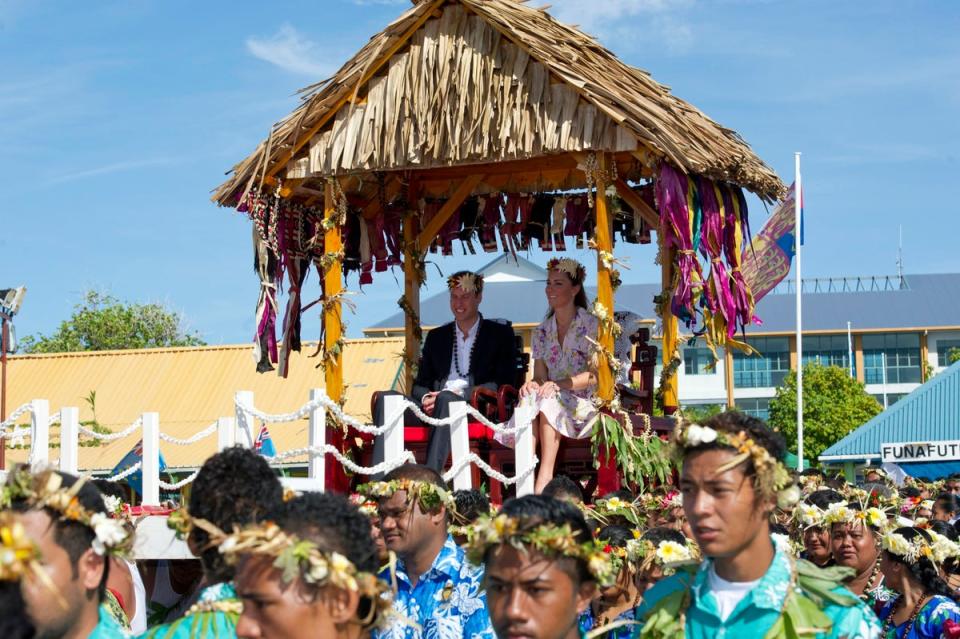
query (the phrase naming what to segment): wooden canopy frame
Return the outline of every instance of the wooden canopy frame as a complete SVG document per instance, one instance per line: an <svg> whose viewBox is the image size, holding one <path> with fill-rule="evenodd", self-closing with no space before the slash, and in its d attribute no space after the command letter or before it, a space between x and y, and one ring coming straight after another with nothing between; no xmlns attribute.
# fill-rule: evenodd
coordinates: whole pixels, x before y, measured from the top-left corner
<svg viewBox="0 0 960 639"><path fill-rule="evenodd" d="M784 193L783 184L736 133L721 126L653 80L646 72L627 66L588 35L516 0L414 0L414 6L372 39L329 80L304 89L302 105L272 128L269 137L247 158L234 167L232 176L214 192L215 202L234 207L251 189L278 188L280 196L312 204L322 200L327 221L338 215L334 191L342 191L367 219L377 216L383 204L403 193L410 209L402 217L406 362L416 362L421 347L419 322L421 277L420 257L468 196L487 193L563 191L594 188L597 304L612 318L615 303L612 265L601 256L613 254L613 221L606 191L610 187L660 235L661 218L627 183L656 177L657 167L665 161L686 173L743 186L769 202ZM343 388L342 356L333 347L341 337L341 304L336 300L344 287L340 262L325 271L324 340L331 359L325 368L327 395L339 401ZM664 366L668 365L678 342L678 321L671 315L669 297L662 305ZM608 361L602 360L598 373L598 395L604 402L614 399L614 377ZM439 212L421 227L416 204L421 197L447 198ZM666 245L661 259L664 294L671 290L675 257ZM674 370L664 384L663 402L668 413L677 408L677 378ZM338 225L327 224L323 235L328 256L343 247ZM598 342L606 352L613 352L614 335L602 321ZM413 367L406 366L407 388L412 385Z"/></svg>

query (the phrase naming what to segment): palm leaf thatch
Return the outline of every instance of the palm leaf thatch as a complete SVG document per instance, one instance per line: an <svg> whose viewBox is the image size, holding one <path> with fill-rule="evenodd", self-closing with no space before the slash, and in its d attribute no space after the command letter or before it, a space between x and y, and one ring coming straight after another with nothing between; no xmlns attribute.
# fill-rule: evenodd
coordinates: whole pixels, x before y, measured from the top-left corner
<svg viewBox="0 0 960 639"><path fill-rule="evenodd" d="M678 98L640 69L628 66L590 36L516 0L422 0L368 42L334 77L301 90L302 102L294 112L273 126L269 136L252 154L233 168L231 177L215 191L213 199L222 205L236 205L237 196L256 182L275 176L291 179L498 163L597 150L641 159L649 168L662 158L687 172L741 185L766 200L778 199L785 187L775 173L762 162L736 132L719 125L695 107Z"/></svg>

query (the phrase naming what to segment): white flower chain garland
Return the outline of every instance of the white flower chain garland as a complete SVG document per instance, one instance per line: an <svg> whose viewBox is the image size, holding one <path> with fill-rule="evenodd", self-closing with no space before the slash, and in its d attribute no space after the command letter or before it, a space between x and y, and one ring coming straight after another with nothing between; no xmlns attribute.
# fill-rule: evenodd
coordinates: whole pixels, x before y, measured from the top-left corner
<svg viewBox="0 0 960 639"><path fill-rule="evenodd" d="M137 461L134 465L130 467L118 474L104 479L105 481L112 482L117 482L122 481L142 468L142 461Z"/></svg>
<svg viewBox="0 0 960 639"><path fill-rule="evenodd" d="M328 453L332 455L345 467L355 474L371 475L388 472L406 463L415 463L415 457L410 451L406 451L396 460L385 461L372 467L365 467L355 464L352 460L345 456L335 447L329 444L325 444L321 447L311 446L290 450L275 456L270 460L275 462L305 455L324 455Z"/></svg>
<svg viewBox="0 0 960 639"><path fill-rule="evenodd" d="M99 440L109 442L124 438L132 434L137 430L142 427L142 416L136 419L131 425L122 431L114 433L102 434L87 428L81 424L79 427L80 432Z"/></svg>
<svg viewBox="0 0 960 639"><path fill-rule="evenodd" d="M218 422L213 422L211 425L188 438L183 439L174 437L161 432L159 434L159 438L164 441L177 445L186 446L197 442L216 433L218 425Z"/></svg>
<svg viewBox="0 0 960 639"><path fill-rule="evenodd" d="M17 419L24 414L32 410L32 403L29 402L22 405L12 412L8 418L0 424L0 430L5 432L9 427L14 426Z"/></svg>
<svg viewBox="0 0 960 639"><path fill-rule="evenodd" d="M199 469L181 481L174 483L168 483L162 480L159 480L159 487L168 491L180 490L179 489L194 481L199 473Z"/></svg>
<svg viewBox="0 0 960 639"><path fill-rule="evenodd" d="M470 464L474 463L490 477L505 486L513 485L521 481L534 471L536 466L539 461L535 454L531 464L524 471L512 477L508 477L492 468L475 453L470 453L460 461L458 464L445 473L442 477L445 482L450 482L460 472Z"/></svg>

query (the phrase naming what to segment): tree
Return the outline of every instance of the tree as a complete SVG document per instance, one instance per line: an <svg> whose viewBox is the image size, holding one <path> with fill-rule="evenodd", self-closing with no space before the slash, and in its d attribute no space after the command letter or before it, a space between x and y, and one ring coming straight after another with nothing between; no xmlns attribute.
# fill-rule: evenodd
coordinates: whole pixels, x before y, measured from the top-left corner
<svg viewBox="0 0 960 639"><path fill-rule="evenodd" d="M182 316L160 304L140 304L121 302L112 296L89 290L84 295L82 302L76 305L70 318L62 322L56 332L48 336L37 334L22 339L23 350L28 353L45 353L149 348L204 345L198 334L186 332L182 326Z"/></svg>
<svg viewBox="0 0 960 639"><path fill-rule="evenodd" d="M843 368L810 363L804 366L803 383L804 456L809 459L815 459L827 448L856 428L881 412L882 408L875 398L867 393L863 384L850 377L848 372ZM796 415L797 407L796 372L791 372L778 389L769 406L769 423L783 434L791 452L797 453L797 432Z"/></svg>
<svg viewBox="0 0 960 639"><path fill-rule="evenodd" d="M948 366L960 360L960 348L954 347L949 350L947 354L947 360Z"/></svg>

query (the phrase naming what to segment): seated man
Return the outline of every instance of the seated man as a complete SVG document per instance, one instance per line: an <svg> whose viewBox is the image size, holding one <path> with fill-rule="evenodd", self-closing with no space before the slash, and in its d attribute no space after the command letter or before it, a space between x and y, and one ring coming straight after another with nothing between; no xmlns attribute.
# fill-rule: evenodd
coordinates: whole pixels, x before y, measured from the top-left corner
<svg viewBox="0 0 960 639"><path fill-rule="evenodd" d="M449 277L450 307L455 320L431 330L426 337L410 399L419 403L426 414L438 419L449 417L449 403L470 398L475 388L481 386L497 391L500 386L514 383L516 375L516 348L514 334L509 326L493 321L483 319L478 310L482 300L483 286L482 275L466 271L461 271ZM429 441L426 465L440 472L450 455L449 425L433 428ZM383 400L386 396L400 394L394 391L384 391L379 396L374 409L374 422L381 425L384 420ZM383 438L377 437L374 448L373 460L376 465L384 460ZM406 424L420 424L419 420L409 410L405 417Z"/></svg>
<svg viewBox="0 0 960 639"><path fill-rule="evenodd" d="M109 518L99 491L90 483L71 475L50 470L35 474L21 465L10 473L3 489L0 509L13 511L13 526L22 526L25 536L34 542L42 560L41 571L23 580L23 597L38 638L68 637L98 639L130 636L122 625L123 611L107 608L106 585L109 573L109 556L125 556L132 546L132 539L120 522Z"/></svg>

